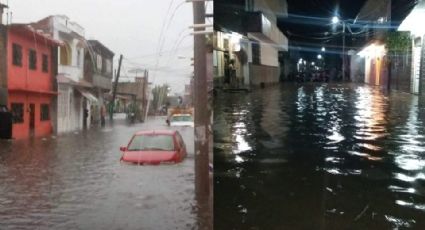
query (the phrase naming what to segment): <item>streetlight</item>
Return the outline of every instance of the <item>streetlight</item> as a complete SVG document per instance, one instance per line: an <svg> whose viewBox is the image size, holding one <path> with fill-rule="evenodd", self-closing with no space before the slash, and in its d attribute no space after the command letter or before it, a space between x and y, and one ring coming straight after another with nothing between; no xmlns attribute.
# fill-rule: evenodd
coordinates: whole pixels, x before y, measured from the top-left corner
<svg viewBox="0 0 425 230"><path fill-rule="evenodd" d="M344 21L339 19L337 16L333 16L332 19L332 23L335 24L341 23L342 25L342 41L343 45L342 50L342 77L344 81L345 79L345 23Z"/></svg>
<svg viewBox="0 0 425 230"><path fill-rule="evenodd" d="M321 50L323 52L327 51L326 50L325 47L322 47Z"/></svg>
<svg viewBox="0 0 425 230"><path fill-rule="evenodd" d="M317 59L322 59L322 55L320 54L318 54L317 57Z"/></svg>

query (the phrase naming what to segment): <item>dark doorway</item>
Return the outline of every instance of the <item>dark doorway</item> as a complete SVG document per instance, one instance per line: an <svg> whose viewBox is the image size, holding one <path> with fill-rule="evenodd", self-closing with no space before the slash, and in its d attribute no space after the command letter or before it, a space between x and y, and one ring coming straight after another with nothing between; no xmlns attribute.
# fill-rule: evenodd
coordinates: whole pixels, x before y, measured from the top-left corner
<svg viewBox="0 0 425 230"><path fill-rule="evenodd" d="M30 136L34 136L35 130L35 104L30 104L29 106L30 112L29 110L30 114L29 127L29 132Z"/></svg>
<svg viewBox="0 0 425 230"><path fill-rule="evenodd" d="M87 108L87 101L84 97L83 99L83 128L86 129L87 129L87 125L88 113L89 112Z"/></svg>

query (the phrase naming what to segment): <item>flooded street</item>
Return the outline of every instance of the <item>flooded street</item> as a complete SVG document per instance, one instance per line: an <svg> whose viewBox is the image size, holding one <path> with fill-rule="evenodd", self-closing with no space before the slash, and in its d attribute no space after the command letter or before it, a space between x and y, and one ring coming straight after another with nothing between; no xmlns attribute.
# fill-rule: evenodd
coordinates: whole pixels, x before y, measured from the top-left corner
<svg viewBox="0 0 425 230"><path fill-rule="evenodd" d="M425 102L415 96L399 92L385 93L378 89L364 85L311 83L301 84L286 83L286 85L256 90L250 93L221 93L215 98L214 113L214 202L214 223L216 229L425 229Z"/></svg>
<svg viewBox="0 0 425 230"><path fill-rule="evenodd" d="M133 132L147 128L167 128L163 118L150 118L146 124L136 124L131 126L118 122L102 129L98 128L56 137L39 138L26 141L0 141L0 226L7 226L7 229L196 229L197 217L194 185L193 128L178 128L183 137L188 149L188 158L176 165L140 166L120 163L120 146L126 146Z"/></svg>

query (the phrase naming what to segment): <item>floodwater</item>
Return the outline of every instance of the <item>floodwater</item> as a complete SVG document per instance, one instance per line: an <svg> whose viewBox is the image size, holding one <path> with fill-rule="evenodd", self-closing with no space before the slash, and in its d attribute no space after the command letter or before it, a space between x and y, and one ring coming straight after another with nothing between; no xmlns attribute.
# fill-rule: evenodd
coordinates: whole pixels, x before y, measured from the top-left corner
<svg viewBox="0 0 425 230"><path fill-rule="evenodd" d="M117 122L112 126L59 136L20 141L0 141L0 229L197 229L198 216L194 188L193 132L193 128L179 128L186 143L189 157L180 164L174 165L140 166L120 163L119 147L127 144L131 136L135 131L147 128L165 128L165 118L148 119L148 123L130 126Z"/></svg>
<svg viewBox="0 0 425 230"><path fill-rule="evenodd" d="M416 96L399 92L384 92L376 88L364 85L342 84L288 84L284 86L271 87L247 93L220 93L215 99L214 114L214 225L216 229L385 229L425 229L425 101Z"/></svg>

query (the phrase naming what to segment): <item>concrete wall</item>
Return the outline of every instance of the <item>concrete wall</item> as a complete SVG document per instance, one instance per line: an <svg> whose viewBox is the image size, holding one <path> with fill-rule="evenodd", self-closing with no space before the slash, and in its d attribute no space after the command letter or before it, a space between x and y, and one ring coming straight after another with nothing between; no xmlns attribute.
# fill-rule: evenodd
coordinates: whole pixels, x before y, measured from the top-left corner
<svg viewBox="0 0 425 230"><path fill-rule="evenodd" d="M263 83L267 85L270 84L274 84L279 82L279 78L280 72L279 67L268 66L262 65L255 65L251 63L249 65L249 72L251 80L251 85L255 86L259 86L262 82Z"/></svg>
<svg viewBox="0 0 425 230"><path fill-rule="evenodd" d="M253 10L256 11L260 11L264 13L271 22L276 23L276 15L283 16L287 17L288 13L288 9L287 2L286 0L254 0L254 5Z"/></svg>
<svg viewBox="0 0 425 230"><path fill-rule="evenodd" d="M279 66L278 57L278 50L273 46L269 44L265 43L260 43L260 61L262 65L277 67Z"/></svg>
<svg viewBox="0 0 425 230"><path fill-rule="evenodd" d="M7 75L7 31L6 27L0 24L0 105L7 105L8 97L8 93L7 86L8 88Z"/></svg>

